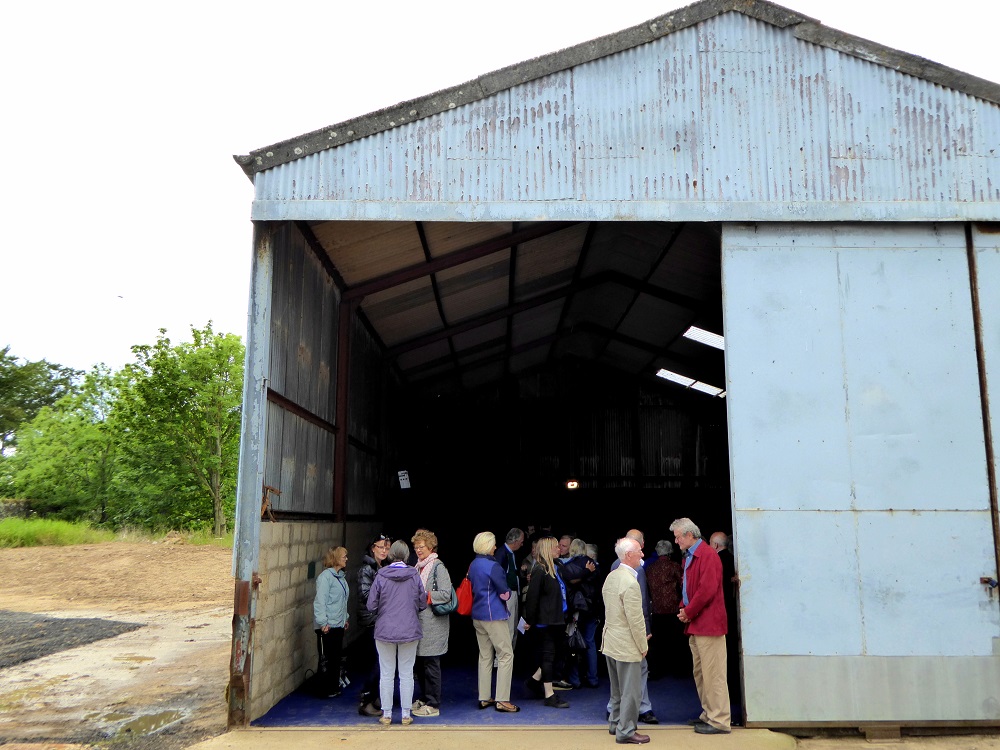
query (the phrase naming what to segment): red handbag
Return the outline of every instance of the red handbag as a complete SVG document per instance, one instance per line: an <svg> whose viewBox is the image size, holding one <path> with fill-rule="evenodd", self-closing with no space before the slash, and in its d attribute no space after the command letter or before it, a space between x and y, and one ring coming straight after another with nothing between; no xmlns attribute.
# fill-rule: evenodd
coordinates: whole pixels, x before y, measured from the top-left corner
<svg viewBox="0 0 1000 750"><path fill-rule="evenodd" d="M472 614L473 598L473 591L471 581L467 574L457 589L457 598L458 602L456 610L458 614L467 616Z"/></svg>

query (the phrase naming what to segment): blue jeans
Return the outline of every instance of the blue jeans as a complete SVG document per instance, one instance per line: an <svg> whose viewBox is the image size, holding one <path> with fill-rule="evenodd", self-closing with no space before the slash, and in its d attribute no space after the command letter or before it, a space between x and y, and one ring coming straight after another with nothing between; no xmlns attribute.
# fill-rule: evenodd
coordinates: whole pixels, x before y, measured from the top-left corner
<svg viewBox="0 0 1000 750"><path fill-rule="evenodd" d="M586 672L585 679L588 685L598 685L598 655L595 638L598 621L591 613L579 612L577 626L583 637L587 647L585 652L570 658L565 680L575 687L579 687L581 683L578 665L580 658L586 658Z"/></svg>

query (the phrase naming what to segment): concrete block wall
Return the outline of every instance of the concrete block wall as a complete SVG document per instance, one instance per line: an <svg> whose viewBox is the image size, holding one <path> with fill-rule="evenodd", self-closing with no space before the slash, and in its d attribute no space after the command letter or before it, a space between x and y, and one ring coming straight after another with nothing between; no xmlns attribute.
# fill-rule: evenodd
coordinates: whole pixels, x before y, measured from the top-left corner
<svg viewBox="0 0 1000 750"><path fill-rule="evenodd" d="M312 607L315 594L315 575L322 571L322 557L328 549L343 544L345 531L344 524L327 522L290 522L272 523L262 522L260 529L260 547L257 573L261 580L257 595L252 650L249 709L251 721L263 715L279 701L302 684L307 669L315 670L317 663L315 635L312 626ZM310 563L315 563L313 577L309 576Z"/></svg>

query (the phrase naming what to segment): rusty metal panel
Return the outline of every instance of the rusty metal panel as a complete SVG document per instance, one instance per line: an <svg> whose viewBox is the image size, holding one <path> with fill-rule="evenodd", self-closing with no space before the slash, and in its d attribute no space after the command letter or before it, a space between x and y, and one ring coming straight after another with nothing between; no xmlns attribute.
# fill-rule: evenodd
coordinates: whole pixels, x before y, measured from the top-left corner
<svg viewBox="0 0 1000 750"><path fill-rule="evenodd" d="M254 219L413 219L427 221L508 221L528 219L671 220L899 220L995 219L1000 191L1000 106L797 37L794 27L781 28L737 12L729 12L634 47L508 89L488 97L257 173Z"/></svg>
<svg viewBox="0 0 1000 750"><path fill-rule="evenodd" d="M995 644L1000 636L1000 609L978 577L995 573L995 556L965 239L962 226L747 225L723 227L723 278L731 474L736 551L741 578L741 622L748 720L755 722L820 721L997 720L997 678L978 679L996 668ZM880 679L865 678L891 662L904 672L921 672L918 686L901 691L883 690ZM955 665L963 659L974 678L957 686L960 696L941 699L939 685L953 683ZM769 690L775 682L796 685L808 670L810 685L842 686L844 690ZM921 713L934 700L944 701L933 712Z"/></svg>

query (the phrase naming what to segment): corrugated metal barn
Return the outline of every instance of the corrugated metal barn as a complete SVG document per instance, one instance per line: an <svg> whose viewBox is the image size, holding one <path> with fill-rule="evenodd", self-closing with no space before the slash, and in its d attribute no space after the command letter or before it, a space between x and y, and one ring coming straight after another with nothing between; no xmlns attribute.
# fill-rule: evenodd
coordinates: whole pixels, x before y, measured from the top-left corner
<svg viewBox="0 0 1000 750"><path fill-rule="evenodd" d="M740 588L741 663L746 719L751 726L1000 725L1000 598L984 579L998 578L997 450L989 405L1000 403L1000 223L1000 86L823 26L793 11L759 0L708 0L601 39L507 68L450 89L238 157L255 186L253 266L234 572L237 578L229 721L248 723L297 686L313 653L310 575L326 547L346 542L356 563L372 528L435 528L451 561L470 557L473 534L534 521L571 522L603 547L637 523L654 542L678 515L734 533ZM692 327L724 337L724 351L685 335Z"/></svg>

